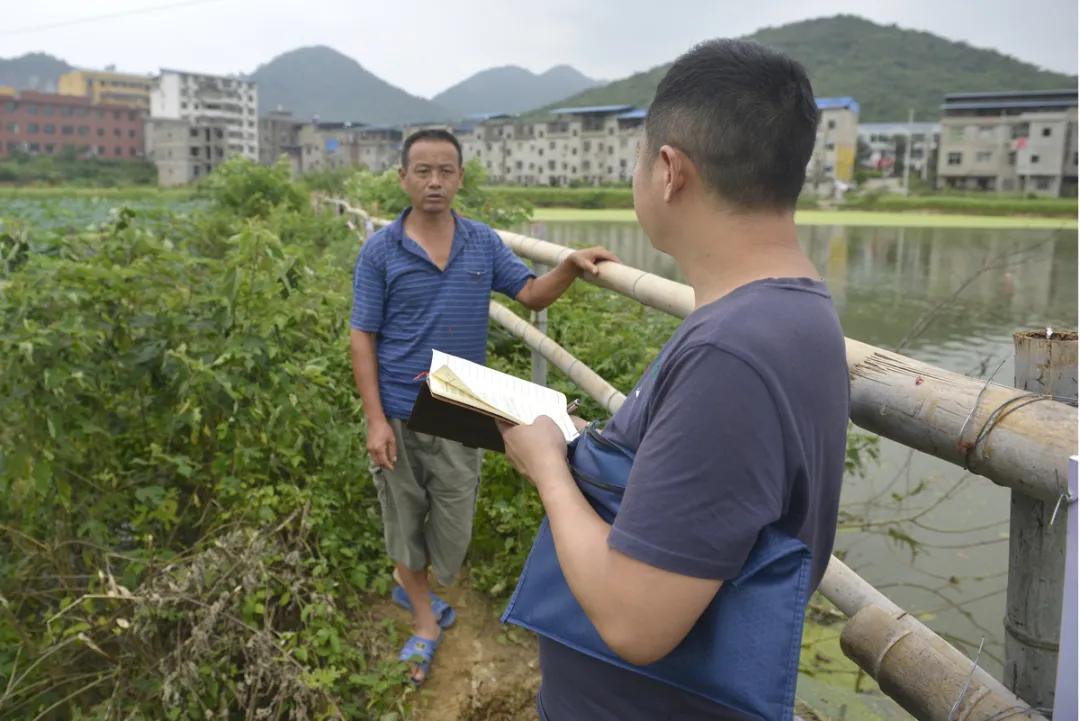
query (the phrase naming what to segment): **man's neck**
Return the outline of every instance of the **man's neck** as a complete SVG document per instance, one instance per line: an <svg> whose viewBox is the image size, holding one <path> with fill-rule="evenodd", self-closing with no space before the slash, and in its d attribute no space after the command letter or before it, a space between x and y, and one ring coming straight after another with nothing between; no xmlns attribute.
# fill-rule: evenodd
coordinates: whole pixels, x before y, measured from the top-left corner
<svg viewBox="0 0 1080 721"><path fill-rule="evenodd" d="M819 273L799 246L793 212L774 212L734 213L726 211L702 210L688 213L684 224L668 247L695 292L695 307L700 307L721 298L737 288L757 280L784 277L819 277Z"/></svg>
<svg viewBox="0 0 1080 721"><path fill-rule="evenodd" d="M404 226L407 233L415 239L420 239L434 241L444 238L448 234L452 238L455 221L452 211L447 210L434 213L426 212L413 208L405 217Z"/></svg>

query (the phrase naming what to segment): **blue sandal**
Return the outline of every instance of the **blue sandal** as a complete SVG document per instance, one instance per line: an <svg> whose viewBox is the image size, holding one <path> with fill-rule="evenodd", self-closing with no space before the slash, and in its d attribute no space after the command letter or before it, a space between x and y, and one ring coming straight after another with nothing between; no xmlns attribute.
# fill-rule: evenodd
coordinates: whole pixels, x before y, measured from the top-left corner
<svg viewBox="0 0 1080 721"><path fill-rule="evenodd" d="M435 653L440 643L441 638L433 640L414 635L407 640L399 655L399 660L414 665L424 676L423 680L417 681L410 672L409 680L414 686L418 686L429 677L431 664Z"/></svg>
<svg viewBox="0 0 1080 721"><path fill-rule="evenodd" d="M446 630L453 625L456 619L456 612L447 602L432 592L430 594L432 610L440 627ZM413 613L413 607L404 589L399 584L393 590L391 596L394 603Z"/></svg>

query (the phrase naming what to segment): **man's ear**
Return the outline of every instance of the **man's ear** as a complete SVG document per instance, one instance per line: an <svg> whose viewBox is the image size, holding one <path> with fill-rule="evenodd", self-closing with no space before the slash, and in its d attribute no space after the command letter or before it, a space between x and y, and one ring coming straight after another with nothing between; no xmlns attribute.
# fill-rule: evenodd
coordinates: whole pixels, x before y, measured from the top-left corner
<svg viewBox="0 0 1080 721"><path fill-rule="evenodd" d="M670 145L664 145L659 149L658 157L664 171L664 201L670 203L686 187L690 170L689 158L680 150Z"/></svg>
<svg viewBox="0 0 1080 721"><path fill-rule="evenodd" d="M399 183L404 187L404 182L406 175L406 167L402 166L398 168Z"/></svg>

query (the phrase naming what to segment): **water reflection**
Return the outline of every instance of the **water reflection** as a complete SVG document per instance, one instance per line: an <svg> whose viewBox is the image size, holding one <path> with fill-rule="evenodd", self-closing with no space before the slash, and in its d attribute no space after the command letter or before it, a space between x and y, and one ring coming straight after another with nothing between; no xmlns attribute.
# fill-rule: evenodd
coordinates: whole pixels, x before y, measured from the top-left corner
<svg viewBox="0 0 1080 721"><path fill-rule="evenodd" d="M983 378L996 370L995 381L1012 385L1012 333L1019 327L1077 327L1077 239L1075 231L894 228L816 226L799 228L800 243L829 285L847 336L893 350L903 343L904 354L959 372ZM861 479L847 479L843 500L847 520L841 527L836 546L852 566L907 609L920 613L929 625L970 651L985 637L983 664L996 674L1000 669L1007 561L1008 491L946 463L883 440L880 464ZM601 244L615 251L626 263L685 283L673 259L654 250L635 223L546 222L524 227L521 231L567 245Z"/></svg>

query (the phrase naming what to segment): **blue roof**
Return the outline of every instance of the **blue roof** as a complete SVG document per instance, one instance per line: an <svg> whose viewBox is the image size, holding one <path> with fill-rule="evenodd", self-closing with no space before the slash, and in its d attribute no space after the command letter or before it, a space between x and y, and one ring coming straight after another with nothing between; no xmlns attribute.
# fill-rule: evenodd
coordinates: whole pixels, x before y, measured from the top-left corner
<svg viewBox="0 0 1080 721"><path fill-rule="evenodd" d="M633 105L626 104L624 105L609 105L591 106L569 107L558 108L551 111L554 114L584 114L607 113L618 113L634 109Z"/></svg>
<svg viewBox="0 0 1080 721"><path fill-rule="evenodd" d="M945 110L978 110L1011 109L1060 108L1078 107L1077 97L1072 98L1052 99L1040 100L964 102L947 102L940 107Z"/></svg>
<svg viewBox="0 0 1080 721"><path fill-rule="evenodd" d="M644 119L647 114L647 109L641 108L635 108L617 115L617 119Z"/></svg>
<svg viewBox="0 0 1080 721"><path fill-rule="evenodd" d="M834 109L842 109L847 108L858 114L860 109L859 105L852 97L846 96L840 97L816 98L817 106L819 110Z"/></svg>

